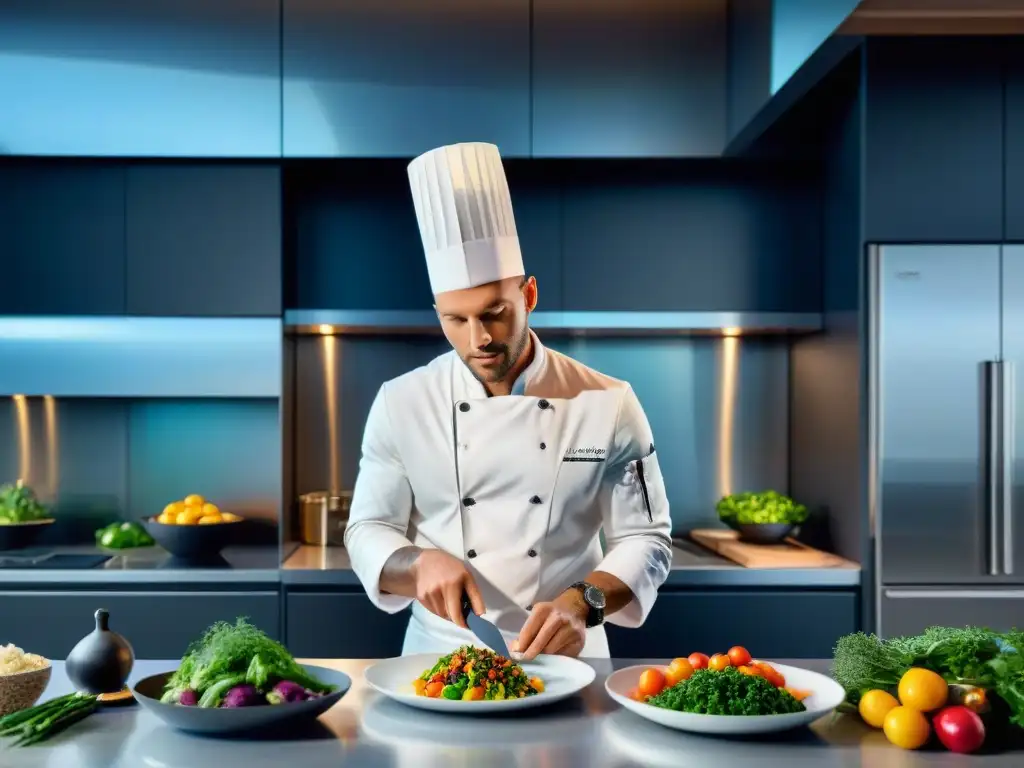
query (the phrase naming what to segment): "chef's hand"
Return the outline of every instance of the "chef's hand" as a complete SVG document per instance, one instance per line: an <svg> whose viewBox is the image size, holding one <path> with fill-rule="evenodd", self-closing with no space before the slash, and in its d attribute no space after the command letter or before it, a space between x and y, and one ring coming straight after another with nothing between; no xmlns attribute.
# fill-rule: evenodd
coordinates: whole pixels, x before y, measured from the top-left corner
<svg viewBox="0 0 1024 768"><path fill-rule="evenodd" d="M510 652L518 653L523 660L532 660L540 653L561 655L575 657L581 653L586 641L586 606L580 598L577 590L571 590L564 593L553 601L535 604L531 613L518 638L510 647Z"/></svg>
<svg viewBox="0 0 1024 768"><path fill-rule="evenodd" d="M424 549L413 564L411 568L416 587L416 599L435 615L449 620L463 628L468 628L462 613L462 597L464 593L469 596L473 611L478 615L482 615L485 611L484 603L478 587L462 561L441 550L433 549Z"/></svg>

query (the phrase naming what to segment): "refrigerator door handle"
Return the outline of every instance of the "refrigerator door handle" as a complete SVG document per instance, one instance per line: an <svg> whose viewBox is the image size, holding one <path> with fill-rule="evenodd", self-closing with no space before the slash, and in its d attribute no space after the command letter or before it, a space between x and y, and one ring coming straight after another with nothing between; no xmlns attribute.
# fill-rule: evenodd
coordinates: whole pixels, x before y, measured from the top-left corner
<svg viewBox="0 0 1024 768"><path fill-rule="evenodd" d="M1014 363L1005 361L999 364L1002 368L1000 409L1001 413L1001 469L1000 486L1002 521L1003 557L1003 574L1013 575L1015 555L1014 550L1013 523L1014 474L1015 452L1015 404L1016 392Z"/></svg>
<svg viewBox="0 0 1024 768"><path fill-rule="evenodd" d="M986 513L985 521L986 532L987 568L989 575L997 576L1002 573L999 560L1000 552L1000 544L998 528L1000 465L998 459L1000 452L1001 411L999 361L986 361L983 365L984 387L984 399L983 403L984 427L983 471L985 479L982 485L983 503Z"/></svg>

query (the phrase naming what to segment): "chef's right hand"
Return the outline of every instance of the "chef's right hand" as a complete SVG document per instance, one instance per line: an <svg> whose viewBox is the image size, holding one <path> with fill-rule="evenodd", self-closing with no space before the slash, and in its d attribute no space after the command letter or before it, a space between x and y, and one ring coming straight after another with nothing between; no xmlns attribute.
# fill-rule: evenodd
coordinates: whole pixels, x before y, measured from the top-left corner
<svg viewBox="0 0 1024 768"><path fill-rule="evenodd" d="M468 628L462 613L462 597L465 593L469 598L474 612L481 616L485 611L483 599L473 578L462 561L443 551L435 549L424 549L413 564L411 570L415 580L417 600L435 615L449 620L464 628Z"/></svg>

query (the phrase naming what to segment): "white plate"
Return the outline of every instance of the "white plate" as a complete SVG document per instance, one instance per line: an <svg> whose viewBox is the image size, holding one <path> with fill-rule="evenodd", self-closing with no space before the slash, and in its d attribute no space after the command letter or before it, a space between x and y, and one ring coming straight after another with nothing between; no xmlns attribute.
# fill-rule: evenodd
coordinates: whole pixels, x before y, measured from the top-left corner
<svg viewBox="0 0 1024 768"><path fill-rule="evenodd" d="M750 716L706 715L668 710L630 699L627 693L637 686L640 675L649 666L633 666L616 671L606 679L605 686L610 696L623 707L648 720L673 729L705 734L738 735L764 734L783 731L807 725L831 712L845 700L845 692L840 685L825 675L791 666L768 662L785 677L786 686L813 692L803 701L806 711L782 715Z"/></svg>
<svg viewBox="0 0 1024 768"><path fill-rule="evenodd" d="M383 660L365 670L365 679L368 685L387 697L416 708L449 713L477 714L533 708L556 702L577 694L593 682L596 676L595 670L584 662L569 657L543 655L522 665L529 676L539 677L545 684L544 692L536 695L506 700L461 701L417 696L413 689L413 681L436 664L441 655L434 654L417 654Z"/></svg>

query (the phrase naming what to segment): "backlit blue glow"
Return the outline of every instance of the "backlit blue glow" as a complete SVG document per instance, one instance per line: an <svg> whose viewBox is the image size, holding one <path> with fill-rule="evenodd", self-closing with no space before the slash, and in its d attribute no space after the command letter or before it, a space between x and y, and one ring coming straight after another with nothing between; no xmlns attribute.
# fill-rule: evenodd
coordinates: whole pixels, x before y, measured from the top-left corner
<svg viewBox="0 0 1024 768"><path fill-rule="evenodd" d="M771 93L776 93L818 48L856 8L859 0L773 0L771 72Z"/></svg>

